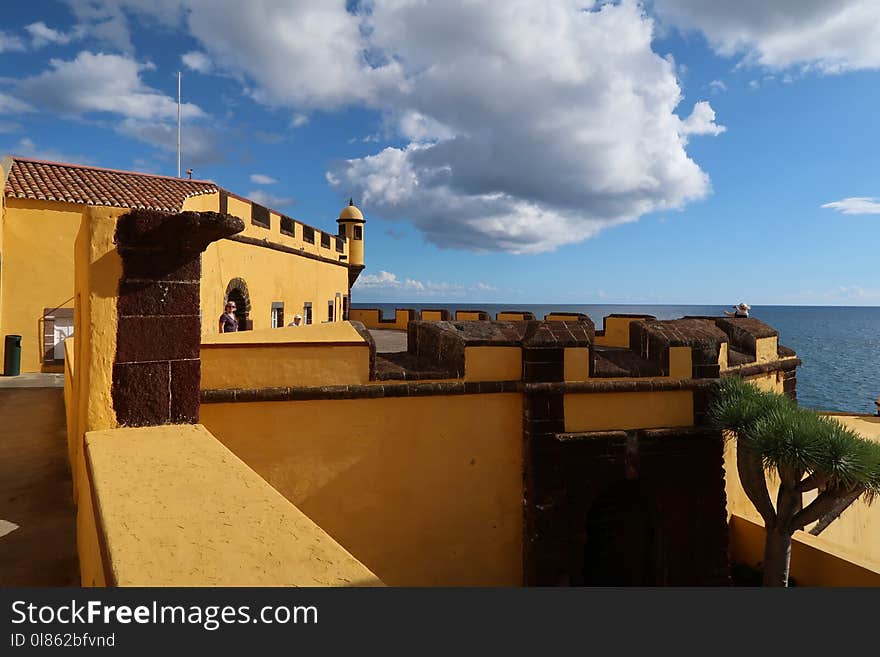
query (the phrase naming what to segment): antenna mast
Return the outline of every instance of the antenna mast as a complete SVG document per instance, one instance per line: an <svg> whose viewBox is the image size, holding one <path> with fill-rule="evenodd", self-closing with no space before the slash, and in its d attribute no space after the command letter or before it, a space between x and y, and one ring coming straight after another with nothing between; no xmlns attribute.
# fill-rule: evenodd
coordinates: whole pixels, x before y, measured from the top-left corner
<svg viewBox="0 0 880 657"><path fill-rule="evenodd" d="M181 72L178 70L178 113L177 150L177 177L181 177Z"/></svg>

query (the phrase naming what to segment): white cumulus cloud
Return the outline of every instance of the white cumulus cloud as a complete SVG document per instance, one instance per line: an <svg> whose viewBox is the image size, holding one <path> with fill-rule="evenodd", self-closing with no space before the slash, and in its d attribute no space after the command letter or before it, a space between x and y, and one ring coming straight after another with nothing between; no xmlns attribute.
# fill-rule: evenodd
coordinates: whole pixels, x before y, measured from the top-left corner
<svg viewBox="0 0 880 657"><path fill-rule="evenodd" d="M121 49L130 43L129 14L186 30L217 70L236 79L257 102L291 109L294 127L314 110L330 110L353 106L377 110L383 118L383 133L402 138L396 147L332 164L326 179L347 195L356 195L368 211L387 219L409 221L438 246L484 251L540 252L589 238L607 227L635 220L649 212L679 208L710 193L709 178L687 154L687 138L723 132L709 103L699 102L685 119L678 114L681 93L674 61L653 51L654 21L636 0L609 3L592 0L511 0L504 2L381 0L354 2L315 0L241 2L237 0L68 0L83 31L106 29ZM29 98L55 100L55 107L80 111L83 105L114 102L110 94L76 94L68 88L62 104L50 90L61 80L47 79L41 85L31 82ZM166 103L158 97L154 112L165 114Z"/></svg>
<svg viewBox="0 0 880 657"><path fill-rule="evenodd" d="M49 69L35 76L23 79L17 84L17 92L20 97L43 109L51 110L63 115L81 115L96 112L111 113L138 120L177 120L177 100L147 86L141 78L141 72L154 67L149 64L143 64L126 56L82 51L72 60L51 59ZM185 103L181 106L183 118L201 118L205 113L195 104Z"/></svg>
<svg viewBox="0 0 880 657"><path fill-rule="evenodd" d="M40 48L52 44L64 45L70 42L74 37L49 27L42 21L26 25L25 29L31 37L31 46L34 48Z"/></svg>
<svg viewBox="0 0 880 657"><path fill-rule="evenodd" d="M855 214L880 214L880 198L872 197L850 197L824 204L820 207L838 211L844 214L854 215Z"/></svg>
<svg viewBox="0 0 880 657"><path fill-rule="evenodd" d="M283 209L292 206L296 200L292 197L278 196L262 190L258 189L249 192L247 197L261 205L274 209Z"/></svg>
<svg viewBox="0 0 880 657"><path fill-rule="evenodd" d="M278 181L270 176L264 174L256 173L250 175L250 179L252 183L262 185L269 185L277 183Z"/></svg>
<svg viewBox="0 0 880 657"><path fill-rule="evenodd" d="M364 206L386 218L411 220L435 245L483 251L541 252L585 239L610 226L634 220L648 212L680 207L709 193L709 179L685 150L688 135L721 133L709 103L701 102L684 122L675 112L682 96L673 63L652 50L653 23L636 3L605 4L584 12L579 2L534 3L525 0L502 3L475 3L456 0L442 3L376 1L367 20L373 46L392 55L403 67L407 84L385 111L398 119L398 130L411 143L334 165L327 178L332 185L361 198Z"/></svg>
<svg viewBox="0 0 880 657"><path fill-rule="evenodd" d="M700 30L715 50L725 56L742 55L745 63L752 63L775 69L782 69L794 66L834 73L851 70L880 68L880 4L875 0L739 0L735 2L707 2L703 0L654 0L654 6L662 21L685 30Z"/></svg>
<svg viewBox="0 0 880 657"><path fill-rule="evenodd" d="M19 37L4 31L0 30L0 53L14 51L24 51L26 48L24 41Z"/></svg>
<svg viewBox="0 0 880 657"><path fill-rule="evenodd" d="M181 56L181 60L186 67L192 70L202 73L209 73L212 69L212 64L210 58L202 52L192 51Z"/></svg>

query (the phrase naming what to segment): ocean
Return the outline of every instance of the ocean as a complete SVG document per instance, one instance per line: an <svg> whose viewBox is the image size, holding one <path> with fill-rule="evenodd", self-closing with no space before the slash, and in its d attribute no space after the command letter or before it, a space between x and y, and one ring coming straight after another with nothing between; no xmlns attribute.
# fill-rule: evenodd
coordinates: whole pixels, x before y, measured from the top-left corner
<svg viewBox="0 0 880 657"><path fill-rule="evenodd" d="M880 307L764 306L753 306L750 314L778 330L781 343L794 349L804 363L798 370L798 401L803 406L820 410L872 414L876 412L874 401L880 394ZM724 310L733 310L729 306L639 305L624 305L458 304L386 304L354 303L355 308L381 308L385 317L393 317L394 308L415 308L478 309L487 311L492 317L500 310L530 311L539 319L551 312L576 312L588 314L600 329L603 316L614 313L637 313L654 315L659 319L673 319L688 315L721 315Z"/></svg>

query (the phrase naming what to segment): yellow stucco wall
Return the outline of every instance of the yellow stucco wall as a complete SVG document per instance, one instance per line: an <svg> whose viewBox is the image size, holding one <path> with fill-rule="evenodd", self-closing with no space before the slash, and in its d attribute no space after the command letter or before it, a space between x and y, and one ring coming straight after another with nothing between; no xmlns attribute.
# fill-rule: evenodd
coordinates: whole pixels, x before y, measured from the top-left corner
<svg viewBox="0 0 880 657"><path fill-rule="evenodd" d="M348 321L329 324L248 331L207 336L201 347L201 389L220 389L361 384L369 382L369 346Z"/></svg>
<svg viewBox="0 0 880 657"><path fill-rule="evenodd" d="M586 347L570 347L564 349L564 381L582 381L589 378L589 369L590 349Z"/></svg>
<svg viewBox="0 0 880 657"><path fill-rule="evenodd" d="M364 242L366 229L363 223L358 224L354 223L344 222L339 225L342 234L347 237L347 252L349 255L349 262L354 265L360 265L364 264ZM353 229L355 225L360 225L362 240L357 240L353 238Z"/></svg>
<svg viewBox="0 0 880 657"><path fill-rule="evenodd" d="M375 329L398 330L406 330L409 322L409 315L408 311L401 309L395 309L394 321L380 321L381 311L377 309L369 309L351 308L349 314L351 320L362 322L368 328Z"/></svg>
<svg viewBox="0 0 880 657"><path fill-rule="evenodd" d="M754 384L759 389L763 391L772 392L783 394L784 381L782 372L769 372L765 373L746 377L746 380Z"/></svg>
<svg viewBox="0 0 880 657"><path fill-rule="evenodd" d="M421 313L421 320L426 321L442 321L442 313L439 311L435 311L423 310Z"/></svg>
<svg viewBox="0 0 880 657"><path fill-rule="evenodd" d="M0 335L22 334L22 371L62 371L61 366L43 365L43 313L46 308L72 308L74 304L74 244L81 220L89 210L89 206L27 199L7 199L0 227L2 262L0 269ZM233 277L247 280L253 306L251 316L255 329L271 326L271 302L281 300L285 305L285 324L289 323L295 314L303 314L303 302L312 301L313 323L324 322L328 316L328 300L334 303L334 318L342 317L342 296L348 294L348 274L346 268L249 245L223 241L211 245L203 257L202 300L204 333L217 332L217 320L222 311L226 286ZM347 240L340 255L333 238L329 249L321 247L321 231L317 231L314 246L303 241L303 224L296 222L296 238L280 233L280 217L276 212L270 215L271 228L267 229L251 224L250 203L229 197L229 212L243 218L246 227L244 234L299 249L336 261L348 252ZM192 196L183 203L184 210L204 211L219 209L219 193ZM118 217L128 209L108 208ZM0 339L0 363L4 345Z"/></svg>
<svg viewBox="0 0 880 657"><path fill-rule="evenodd" d="M693 371L692 366L692 351L691 347L685 346L669 347L669 378L683 378L688 379L692 378Z"/></svg>
<svg viewBox="0 0 880 657"><path fill-rule="evenodd" d="M73 246L84 212L85 206L34 200L7 198L3 221L3 236L0 290L0 335L17 334L22 336L21 372L62 371L58 366L43 366L43 317L45 308L73 308ZM0 343L0 359L5 346Z"/></svg>
<svg viewBox="0 0 880 657"><path fill-rule="evenodd" d="M800 531L793 535L790 565L790 575L799 586L824 587L867 586L880 586L880 565L839 550L819 538ZM730 550L732 560L755 567L764 560L765 531L762 524L751 519L734 515L730 523Z"/></svg>
<svg viewBox="0 0 880 657"><path fill-rule="evenodd" d="M522 416L520 394L496 394L291 402L202 404L201 421L221 441L389 585L519 585L521 581L522 473ZM345 418L345 430L340 430L339 418Z"/></svg>
<svg viewBox="0 0 880 657"><path fill-rule="evenodd" d="M565 430L571 432L692 426L693 422L693 395L691 391L674 391L667 391L627 393L572 393L564 395L565 423Z"/></svg>
<svg viewBox="0 0 880 657"><path fill-rule="evenodd" d="M880 573L880 505L867 503L863 498L853 503L817 537L810 537L815 545L843 558L866 565ZM763 522L742 489L737 473L735 440L729 440L725 447L726 490L729 516L736 515L763 528ZM861 430L862 423L844 416L835 418L871 439L871 431ZM768 483L771 499L775 500L779 482L773 477L769 477ZM812 491L804 495L804 505L808 504L816 497L816 492ZM809 531L815 524L806 526L805 530ZM876 421L880 425L880 417Z"/></svg>
<svg viewBox="0 0 880 657"><path fill-rule="evenodd" d="M522 350L518 347L488 347L465 347L465 381L519 381L522 377Z"/></svg>
<svg viewBox="0 0 880 657"><path fill-rule="evenodd" d="M342 253L336 251L335 234L332 230L322 231L316 228L314 243L307 242L304 238L303 224L295 221L294 238L281 232L281 219L278 213L270 211L270 227L266 228L252 223L251 202L230 196L227 200L227 210L228 214L239 217L244 221L245 227L242 235L259 239L267 239L272 242L338 261L340 255L349 257L349 241L345 239ZM321 233L328 233L331 237L329 249L321 245ZM363 260L363 241L360 241L361 263Z"/></svg>
<svg viewBox="0 0 880 657"><path fill-rule="evenodd" d="M90 479L97 505L94 512L105 549L106 566L114 582L118 586L376 586L382 583L339 544L219 442L202 425L175 425L90 432L85 436Z"/></svg>
<svg viewBox="0 0 880 657"><path fill-rule="evenodd" d="M759 338L756 341L756 363L762 363L769 362L778 360L778 338L774 335L773 337Z"/></svg>
<svg viewBox="0 0 880 657"><path fill-rule="evenodd" d="M215 212L219 211L219 192L215 192L208 194L199 194L186 198L182 205L182 211L193 211L200 212L211 211Z"/></svg>
<svg viewBox="0 0 880 657"><path fill-rule="evenodd" d="M336 321L341 318L341 296L348 294L348 268L272 250L227 240L210 244L202 258L201 301L203 336L218 332L218 320L223 311L227 286L233 278L242 278L246 282L251 304L250 318L254 329L267 329L271 327L271 302L282 302L284 306L284 323L289 324L296 313L305 316L303 309L305 302L312 302L313 323L318 324L328 319L328 300L334 303Z"/></svg>
<svg viewBox="0 0 880 657"><path fill-rule="evenodd" d="M599 346L625 347L629 347L629 326L631 322L635 321L639 318L619 317L606 317L604 320L604 335L595 335L595 344Z"/></svg>
<svg viewBox="0 0 880 657"><path fill-rule="evenodd" d="M480 315L476 312L460 311L456 311L455 316L455 321L476 321L480 320Z"/></svg>
<svg viewBox="0 0 880 657"><path fill-rule="evenodd" d="M496 321L524 321L524 313L520 312L498 312L496 315Z"/></svg>

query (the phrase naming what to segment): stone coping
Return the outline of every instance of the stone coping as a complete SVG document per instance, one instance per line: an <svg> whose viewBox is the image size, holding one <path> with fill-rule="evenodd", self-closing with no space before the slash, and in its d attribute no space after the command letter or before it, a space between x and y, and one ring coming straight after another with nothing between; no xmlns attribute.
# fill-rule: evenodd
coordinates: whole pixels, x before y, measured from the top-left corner
<svg viewBox="0 0 880 657"><path fill-rule="evenodd" d="M287 345L310 346L351 345L367 345L364 337L349 321L343 321L292 327L288 326L279 328L242 331L220 334L218 333L202 336L201 348L231 346L266 346Z"/></svg>

